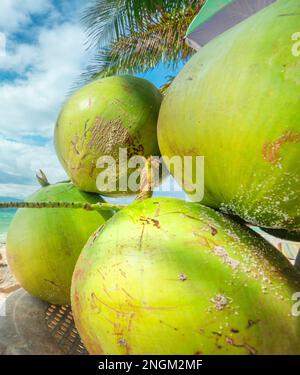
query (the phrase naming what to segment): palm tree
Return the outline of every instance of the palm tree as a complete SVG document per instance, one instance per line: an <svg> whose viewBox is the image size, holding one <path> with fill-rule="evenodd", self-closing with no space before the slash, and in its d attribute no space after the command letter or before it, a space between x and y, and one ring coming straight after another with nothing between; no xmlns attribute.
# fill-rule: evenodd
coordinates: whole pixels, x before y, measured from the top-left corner
<svg viewBox="0 0 300 375"><path fill-rule="evenodd" d="M96 78L119 74L131 73L135 74L144 72L152 69L162 62L171 69L175 69L180 61L186 60L192 55L193 51L183 40L188 26L199 11L205 1L200 0L93 0L92 4L86 9L83 15L83 20L87 28L90 47L98 49L93 63L83 75L85 82Z"/></svg>

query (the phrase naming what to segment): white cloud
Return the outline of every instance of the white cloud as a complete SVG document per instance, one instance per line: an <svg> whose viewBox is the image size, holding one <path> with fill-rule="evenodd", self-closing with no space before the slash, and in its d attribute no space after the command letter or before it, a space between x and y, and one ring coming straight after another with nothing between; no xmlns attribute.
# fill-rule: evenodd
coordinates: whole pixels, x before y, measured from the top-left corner
<svg viewBox="0 0 300 375"><path fill-rule="evenodd" d="M48 144L45 146L36 146L8 140L0 139L0 196L12 196L23 197L37 188L35 176L37 170L42 169L47 176L50 182L55 182L65 180L66 176L63 170L60 166L55 154L52 144Z"/></svg>
<svg viewBox="0 0 300 375"><path fill-rule="evenodd" d="M14 198L23 199L29 196L38 190L38 186L32 185L12 184L0 184L0 197L7 197ZM0 243L1 241L1 232L0 234Z"/></svg>
<svg viewBox="0 0 300 375"><path fill-rule="evenodd" d="M52 4L50 0L1 0L0 7L0 30L6 33L11 33L17 31L22 27L31 23L31 15L38 15L48 13L46 12L56 13L55 9Z"/></svg>
<svg viewBox="0 0 300 375"><path fill-rule="evenodd" d="M84 47L84 34L81 28L77 25L67 23L52 29L41 30L37 45L20 45L14 53L3 59L0 68L21 73L30 68L25 77L19 78L13 82L8 82L0 87L0 127L2 134L20 136L36 134L50 137L57 115L70 87L80 73L85 60Z"/></svg>
<svg viewBox="0 0 300 375"><path fill-rule="evenodd" d="M78 77L87 61L88 57L85 51L85 35L78 21L73 21L70 13L69 21L65 21L59 24L52 19L58 18L57 13L50 0L0 0L0 29L20 32L25 26L31 25L27 30L35 32L34 42L28 43L20 42L7 52L6 57L0 58L0 196L24 196L35 187L33 178L36 169L41 168L47 173L50 180L56 181L66 177L56 157L52 144L53 131L55 122L61 107L71 86ZM45 14L45 27L32 25L31 16ZM46 145L35 145L26 139L30 136L37 139L41 138L49 140ZM1 82L2 73L15 75L14 79Z"/></svg>
<svg viewBox="0 0 300 375"><path fill-rule="evenodd" d="M0 70L10 71L15 72L21 75L25 73L28 67L32 66L38 62L38 50L35 45L25 44L21 44L16 46L15 50L10 52L6 51L5 55L0 60Z"/></svg>

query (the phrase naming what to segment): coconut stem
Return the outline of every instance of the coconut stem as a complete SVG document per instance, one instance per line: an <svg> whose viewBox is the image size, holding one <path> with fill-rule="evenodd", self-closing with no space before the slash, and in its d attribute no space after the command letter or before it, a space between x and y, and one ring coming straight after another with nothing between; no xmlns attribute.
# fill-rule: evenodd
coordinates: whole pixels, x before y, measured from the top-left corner
<svg viewBox="0 0 300 375"><path fill-rule="evenodd" d="M152 177L152 157L148 157L150 158L146 159L144 167L141 173L140 181L140 192L136 198L136 200L144 200L148 198L151 198L153 193L152 184L153 184Z"/></svg>
<svg viewBox="0 0 300 375"><path fill-rule="evenodd" d="M118 211L127 206L122 204L99 203L95 203L91 204L92 203L72 202L0 202L0 209L9 208L62 208L83 209L89 211L109 211L111 210Z"/></svg>
<svg viewBox="0 0 300 375"><path fill-rule="evenodd" d="M39 170L36 174L36 176L37 180L42 187L45 187L50 185L49 181L48 181L47 177L44 172L40 169Z"/></svg>

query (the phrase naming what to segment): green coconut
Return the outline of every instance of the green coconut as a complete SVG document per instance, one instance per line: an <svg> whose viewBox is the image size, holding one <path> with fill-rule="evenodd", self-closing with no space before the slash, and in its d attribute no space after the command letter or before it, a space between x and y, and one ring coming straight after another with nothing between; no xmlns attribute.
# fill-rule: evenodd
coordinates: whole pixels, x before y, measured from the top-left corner
<svg viewBox="0 0 300 375"><path fill-rule="evenodd" d="M205 156L205 183L203 204L240 216L246 221L257 226L300 232L300 98L299 94L300 76L300 12L299 0L279 0L255 15L219 36L204 47L190 60L170 87L163 102L159 116L158 135L161 154L170 158L176 155ZM188 175L182 185L186 190L191 183L191 179ZM197 184L201 186L203 178L199 178Z"/></svg>
<svg viewBox="0 0 300 375"><path fill-rule="evenodd" d="M71 299L75 322L84 343L91 354L300 354L300 320L292 314L293 294L299 290L300 274L281 253L249 229L233 221L228 217L207 207L181 200L164 198L152 198L131 205L117 213L87 244L80 255L72 278Z"/></svg>
<svg viewBox="0 0 300 375"><path fill-rule="evenodd" d="M128 186L128 178L135 168L127 169L121 160L119 152L120 148L126 149L123 155L129 159L133 156L160 156L157 138L157 120L162 98L158 89L148 81L140 78L129 76L119 76L96 80L77 91L65 104L58 118L55 129L55 145L58 156L63 166L75 185L84 191L119 196L138 193ZM99 162L100 156L111 156L116 163L118 173L116 179L106 164ZM104 178L98 179L100 172L107 175L108 181Z"/></svg>
<svg viewBox="0 0 300 375"><path fill-rule="evenodd" d="M87 240L94 231L112 216L111 212L86 211L82 209L65 209L61 208L41 209L37 208L31 209L24 208L17 211L9 228L7 238L7 255L10 268L20 284L24 288L33 295L54 304L66 304L70 302L70 291L71 279L75 264L82 249ZM77 202L90 203L103 202L102 198L93 194L81 193L72 183L59 183L54 185L50 185L42 188L27 199L28 202Z"/></svg>

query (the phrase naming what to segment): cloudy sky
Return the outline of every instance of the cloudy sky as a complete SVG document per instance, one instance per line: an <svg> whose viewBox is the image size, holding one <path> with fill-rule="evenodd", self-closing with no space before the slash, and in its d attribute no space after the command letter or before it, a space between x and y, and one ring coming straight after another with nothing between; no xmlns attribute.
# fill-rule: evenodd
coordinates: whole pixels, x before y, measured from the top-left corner
<svg viewBox="0 0 300 375"><path fill-rule="evenodd" d="M53 129L57 116L69 90L91 58L91 51L86 51L86 37L80 21L80 15L83 8L89 1L75 0L63 1L57 0L0 0L0 32L6 36L6 55L0 54L0 196L19 197L24 197L36 189L35 172L40 168L44 170L51 182L67 178L56 157L53 146ZM145 76L159 86L166 75L171 73L161 67Z"/></svg>

